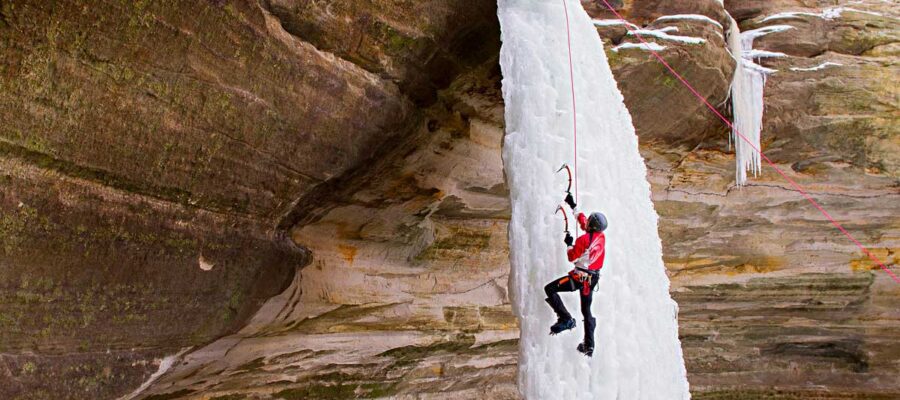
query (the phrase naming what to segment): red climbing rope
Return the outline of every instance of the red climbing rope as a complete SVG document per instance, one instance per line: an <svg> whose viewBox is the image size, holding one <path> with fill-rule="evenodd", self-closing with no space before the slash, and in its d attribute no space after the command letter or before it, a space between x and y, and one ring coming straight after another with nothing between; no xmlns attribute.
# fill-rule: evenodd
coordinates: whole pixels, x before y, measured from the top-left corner
<svg viewBox="0 0 900 400"><path fill-rule="evenodd" d="M574 169L573 173L574 177L575 196L574 196L576 204L578 201L578 160L577 137L577 118L576 99L574 79L574 70L573 66L570 27L569 20L566 1L568 0L563 0L564 11L566 19L566 24L567 40L570 80L573 110L573 130L574 152ZM575 223L575 228L576 236L578 236L579 226Z"/></svg>
<svg viewBox="0 0 900 400"><path fill-rule="evenodd" d="M566 19L566 26L570 79L572 99L573 109L573 127L574 149L574 171L575 201L578 202L578 161L577 138L577 120L576 99L574 79L574 72L572 56L571 38L569 20L566 1L568 0L563 0L564 11Z"/></svg>
<svg viewBox="0 0 900 400"><path fill-rule="evenodd" d="M638 38L644 44L648 46L648 50L683 84L715 114L755 151L780 175L817 209L840 231L848 238L864 253L883 270L896 282L900 284L900 279L888 268L879 259L857 240L821 206L796 182L785 174L780 168L746 137L735 128L731 121L725 117L714 107L688 82L679 74L655 51L650 48L648 43L641 34L637 32L629 25L628 21L611 6L607 0L602 0L606 7L624 23L627 30ZM572 80L573 104L574 109L574 79ZM570 70L571 68L571 45L570 47ZM567 34L568 32L568 13L567 15ZM576 165L576 177L577 175L577 163Z"/></svg>

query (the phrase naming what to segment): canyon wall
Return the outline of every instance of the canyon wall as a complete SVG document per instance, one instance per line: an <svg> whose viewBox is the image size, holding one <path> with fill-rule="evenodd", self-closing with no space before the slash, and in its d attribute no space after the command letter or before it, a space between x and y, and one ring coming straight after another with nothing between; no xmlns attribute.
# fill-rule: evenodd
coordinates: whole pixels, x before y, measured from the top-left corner
<svg viewBox="0 0 900 400"><path fill-rule="evenodd" d="M516 398L517 326L507 299L507 194L499 155L503 128L495 5L490 1L245 1L89 2L0 1L0 271L0 398L115 398L130 393L155 372L163 356L185 351L141 396L148 398L460 398ZM597 26L635 124L648 168L674 297L680 303L681 338L695 398L890 398L898 396L899 288L770 168L737 189L728 130L644 50L617 45L637 42L621 25ZM900 140L897 90L898 14L881 1L724 1L695 2L612 1L636 25L706 40L700 44L652 38L665 49L660 53L713 104L729 116L728 91L735 65L725 46L724 28L703 19L656 19L673 14L701 14L727 28L729 13L747 30L778 24L794 28L757 39L753 48L786 54L759 61L776 71L766 82L763 145L766 154L890 267L897 264L900 238ZM594 19L613 19L601 2L584 1ZM804 12L765 20L781 12Z"/></svg>

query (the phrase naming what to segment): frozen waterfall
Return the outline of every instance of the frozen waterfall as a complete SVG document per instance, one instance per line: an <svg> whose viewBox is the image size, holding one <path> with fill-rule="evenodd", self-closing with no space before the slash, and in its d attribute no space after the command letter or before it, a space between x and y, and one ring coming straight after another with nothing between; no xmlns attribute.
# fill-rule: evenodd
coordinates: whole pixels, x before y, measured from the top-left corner
<svg viewBox="0 0 900 400"><path fill-rule="evenodd" d="M731 95L734 119L734 130L731 139L734 145L736 162L736 181L739 186L746 183L748 171L757 175L761 170L761 136L764 108L764 88L767 75L777 71L755 64L754 58L786 56L781 53L753 51L753 42L756 37L793 28L785 25L766 27L742 33L736 21L732 18L727 37L729 50L736 62L736 66L731 88Z"/></svg>
<svg viewBox="0 0 900 400"><path fill-rule="evenodd" d="M511 197L512 213L509 229L511 266L510 285L513 304L521 323L519 387L525 399L686 399L690 397L677 326L677 306L670 296L650 188L631 118L607 62L600 38L578 0L500 0L498 13L502 29L501 59L506 126L503 160ZM568 1L578 118L578 164L579 205L584 211L601 210L608 216L607 255L592 307L597 321L595 357L586 359L574 349L582 337L583 322L579 319L577 294L563 295L567 307L579 321L577 329L552 337L547 334L556 317L544 301L543 285L573 268L566 260L562 221L553 211L565 195L566 177L553 173L562 163L574 164L573 109L567 50L566 24L563 1Z"/></svg>

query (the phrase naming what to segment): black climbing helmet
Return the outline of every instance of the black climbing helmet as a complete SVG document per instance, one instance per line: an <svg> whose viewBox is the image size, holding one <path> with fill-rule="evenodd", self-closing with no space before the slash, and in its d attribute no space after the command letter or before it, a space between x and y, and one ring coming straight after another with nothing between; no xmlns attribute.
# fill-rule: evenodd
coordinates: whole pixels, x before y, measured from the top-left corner
<svg viewBox="0 0 900 400"><path fill-rule="evenodd" d="M606 218L604 214L600 212L594 212L589 216L587 226L587 230L594 232L602 232L608 227L608 223Z"/></svg>

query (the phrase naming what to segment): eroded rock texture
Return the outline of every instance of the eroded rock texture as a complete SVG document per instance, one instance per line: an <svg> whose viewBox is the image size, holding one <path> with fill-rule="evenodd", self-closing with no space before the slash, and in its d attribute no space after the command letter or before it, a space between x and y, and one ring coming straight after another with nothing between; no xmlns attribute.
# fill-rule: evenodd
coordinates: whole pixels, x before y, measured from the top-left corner
<svg viewBox="0 0 900 400"><path fill-rule="evenodd" d="M507 296L508 262L506 231L509 208L499 152L503 136L499 68L494 59L455 81L425 113L427 117L410 140L400 144L367 174L347 183L354 188L326 207L312 211L320 216L313 222L297 226L291 233L294 240L307 246L313 254L313 263L301 271L290 288L264 306L246 329L193 353L146 394L178 393L199 396L246 396L250 398L330 398L394 396L398 398L517 398L515 379L518 334Z"/></svg>
<svg viewBox="0 0 900 400"><path fill-rule="evenodd" d="M154 373L164 356L181 352L170 371L149 384L138 398L296 399L319 398L516 398L517 326L507 299L507 196L500 157L503 109L498 66L499 32L493 1L128 1L0 1L0 351L0 398L115 398L132 392ZM675 297L679 302L682 339L695 398L894 398L900 396L898 287L770 168L740 189L734 186L734 162L726 128L644 50L624 49L607 52L637 129L648 166ZM653 38L667 48L661 54L713 104L729 116L728 91L735 63L726 49L723 28L709 21L657 19L672 14L702 14L728 28L728 12L747 30L780 23L795 28L757 39L755 48L787 54L761 63L778 71L767 82L764 151L890 267L897 264L900 244L897 10L882 1L725 1L706 1L611 1L636 25L706 40L699 45ZM636 41L622 25L597 27L609 48ZM600 1L582 2L597 19L614 18ZM788 11L805 12L773 20L765 17Z"/></svg>
<svg viewBox="0 0 900 400"><path fill-rule="evenodd" d="M897 286L781 179L768 168L741 191L711 177L724 173L720 153L702 148L684 155L668 169L673 175L656 183L667 188L658 192L660 214L671 222L661 228L669 253L667 263L674 274L675 294L682 307L682 331L694 389L710 393L699 398L726 398L730 395L837 398L893 398L900 393L896 380L898 336L889 327L898 325L898 309L884 306L897 300ZM766 154L791 177L799 182L855 236L889 266L897 265L900 193L896 165L899 152L896 54L884 53L897 39L896 8L881 2L820 2L820 7L808 9L790 2L768 2L757 10L752 8L761 2L726 2L745 30L776 24L788 24L795 28L758 39L754 48L785 53L786 57L764 59L763 65L779 70L767 82L763 138ZM832 19L806 15L781 19L765 19L780 12L801 11L816 15L840 6L853 8ZM840 63L813 70L827 62Z"/></svg>

